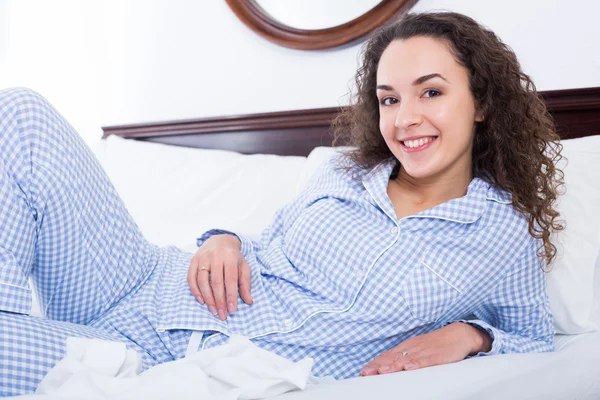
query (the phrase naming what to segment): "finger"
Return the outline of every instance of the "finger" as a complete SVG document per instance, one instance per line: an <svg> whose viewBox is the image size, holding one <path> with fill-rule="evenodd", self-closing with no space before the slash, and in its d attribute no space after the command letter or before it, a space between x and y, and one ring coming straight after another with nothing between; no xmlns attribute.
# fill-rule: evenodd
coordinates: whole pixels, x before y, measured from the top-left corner
<svg viewBox="0 0 600 400"><path fill-rule="evenodd" d="M386 374L398 372L404 370L405 363L409 361L408 359L401 359L390 363L392 364L385 365L379 368L378 373L381 374Z"/></svg>
<svg viewBox="0 0 600 400"><path fill-rule="evenodd" d="M212 315L217 315L216 303L214 297L210 284L209 279L209 271L212 264L205 265L209 270L199 270L197 275L197 279L198 285L200 289L201 295L207 306Z"/></svg>
<svg viewBox="0 0 600 400"><path fill-rule="evenodd" d="M402 368L405 370L412 370L425 367L434 365L430 357L416 358L417 357L409 359L408 361L407 359L405 363L403 363Z"/></svg>
<svg viewBox="0 0 600 400"><path fill-rule="evenodd" d="M429 366L437 365L438 363L434 362L434 357L425 355L421 353L414 353L410 355L397 360L390 366L390 370L386 373L392 372L396 372L404 370L412 370Z"/></svg>
<svg viewBox="0 0 600 400"><path fill-rule="evenodd" d="M393 362L394 353L391 349L384 352L375 358L362 368L359 375L364 376L377 375L379 369L384 365L389 364Z"/></svg>
<svg viewBox="0 0 600 400"><path fill-rule="evenodd" d="M217 312L220 320L225 320L227 317L227 311L225 294L224 279L224 264L221 258L215 259L215 263L211 265L210 278L210 283L215 300L216 304Z"/></svg>
<svg viewBox="0 0 600 400"><path fill-rule="evenodd" d="M203 304L200 300L202 298L200 290L197 281L198 265L197 256L192 257L188 271L187 278L190 289L195 298Z"/></svg>
<svg viewBox="0 0 600 400"><path fill-rule="evenodd" d="M397 372L403 370L405 365L415 359L417 359L422 356L418 349L410 349L408 352L403 346L401 349L394 350L392 357L387 359L378 369L378 374L383 374Z"/></svg>
<svg viewBox="0 0 600 400"><path fill-rule="evenodd" d="M409 360L404 366L404 370L411 370L429 367L432 366L446 364L451 363L457 361L449 361L446 359L444 359L437 354L432 354L428 355L422 355L413 359Z"/></svg>
<svg viewBox="0 0 600 400"><path fill-rule="evenodd" d="M360 374L362 376L368 376L377 375L378 373L377 371L379 367L378 365L369 365L370 364L367 365L361 369Z"/></svg>
<svg viewBox="0 0 600 400"><path fill-rule="evenodd" d="M405 360L401 358L401 359L384 364L379 367L377 371L378 374L386 374L396 372L403 370L404 362Z"/></svg>
<svg viewBox="0 0 600 400"><path fill-rule="evenodd" d="M227 308L229 314L233 314L237 310L238 294L238 264L237 259L229 259L224 266L224 274L226 294Z"/></svg>
<svg viewBox="0 0 600 400"><path fill-rule="evenodd" d="M247 304L252 304L253 300L251 296L251 277L250 268L248 264L242 256L242 260L239 267L239 285L240 295L243 301Z"/></svg>
<svg viewBox="0 0 600 400"><path fill-rule="evenodd" d="M420 360L411 360L404 364L402 367L404 370L412 370L417 369L422 367L421 362L422 362L421 358Z"/></svg>
<svg viewBox="0 0 600 400"><path fill-rule="evenodd" d="M385 360L380 354L380 356L376 358L363 367L360 372L360 375L363 376L377 375L378 373L379 368L383 366L385 364Z"/></svg>

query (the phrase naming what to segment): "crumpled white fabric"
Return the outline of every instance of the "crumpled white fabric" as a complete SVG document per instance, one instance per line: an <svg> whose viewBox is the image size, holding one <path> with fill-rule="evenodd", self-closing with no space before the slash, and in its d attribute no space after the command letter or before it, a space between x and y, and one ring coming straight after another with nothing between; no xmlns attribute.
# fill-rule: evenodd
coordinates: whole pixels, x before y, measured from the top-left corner
<svg viewBox="0 0 600 400"><path fill-rule="evenodd" d="M161 364L140 373L141 359L137 353L127 349L123 343L95 339L67 338L66 356L48 373L39 386L35 395L21 396L20 400L29 398L33 400L74 398L81 399L130 399L134 398L153 399L204 399L229 400L256 399L281 394L290 390L304 389L309 382L317 384L320 380L309 375L314 361L308 357L296 363L257 347L247 338L235 335L229 339L227 344L202 351L180 360Z"/></svg>

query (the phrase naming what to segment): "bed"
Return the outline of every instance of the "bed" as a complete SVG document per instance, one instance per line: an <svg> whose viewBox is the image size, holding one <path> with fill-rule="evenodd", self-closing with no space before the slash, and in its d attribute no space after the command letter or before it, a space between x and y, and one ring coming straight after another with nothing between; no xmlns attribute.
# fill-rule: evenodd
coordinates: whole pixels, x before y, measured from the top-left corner
<svg viewBox="0 0 600 400"><path fill-rule="evenodd" d="M333 155L330 122L339 109L329 108L253 115L104 127L104 140L96 144L95 151L140 227L150 240L162 245L175 245L193 252L195 238L205 230L218 226L256 237L268 224L274 212L294 197L322 162ZM564 165L567 194L561 197L559 207L569 227L557 240L559 249L558 261L549 277L549 290L557 333L554 353L494 356L469 359L459 363L382 376L362 377L311 386L304 391L284 394L279 399L383 398L460 399L476 398L493 399L600 399L600 87L546 92L542 94L556 122L569 163Z"/></svg>

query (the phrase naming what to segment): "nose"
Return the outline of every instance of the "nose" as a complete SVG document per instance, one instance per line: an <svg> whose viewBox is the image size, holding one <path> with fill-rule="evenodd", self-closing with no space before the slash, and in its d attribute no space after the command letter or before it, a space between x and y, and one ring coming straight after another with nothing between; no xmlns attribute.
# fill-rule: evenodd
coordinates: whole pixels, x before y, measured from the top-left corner
<svg viewBox="0 0 600 400"><path fill-rule="evenodd" d="M398 108L397 114L395 120L395 127L402 129L407 129L411 127L419 126L423 121L423 117L419 109L418 105L414 104L414 102L409 100L403 100Z"/></svg>

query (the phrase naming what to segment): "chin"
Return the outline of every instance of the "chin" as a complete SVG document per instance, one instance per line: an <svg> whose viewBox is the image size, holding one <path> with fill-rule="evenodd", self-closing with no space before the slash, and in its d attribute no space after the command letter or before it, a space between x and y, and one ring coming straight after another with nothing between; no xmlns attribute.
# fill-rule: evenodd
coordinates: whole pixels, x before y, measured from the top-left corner
<svg viewBox="0 0 600 400"><path fill-rule="evenodd" d="M435 175L434 171L421 169L411 168L404 168L404 170L407 176L409 176L414 179L424 179L429 178Z"/></svg>
<svg viewBox="0 0 600 400"><path fill-rule="evenodd" d="M435 168L437 163L431 161L435 160L428 159L424 160L411 160L410 158L404 157L400 158L396 157L401 166L405 173L411 176L416 177L422 177L430 175L436 173L439 168Z"/></svg>

